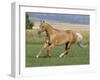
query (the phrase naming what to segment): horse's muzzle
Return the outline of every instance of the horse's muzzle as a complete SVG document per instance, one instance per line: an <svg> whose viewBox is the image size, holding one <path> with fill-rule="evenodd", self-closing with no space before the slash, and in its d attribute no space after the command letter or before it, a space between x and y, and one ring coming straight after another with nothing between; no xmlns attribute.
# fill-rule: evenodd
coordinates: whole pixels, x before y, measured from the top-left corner
<svg viewBox="0 0 100 80"><path fill-rule="evenodd" d="M40 34L44 31L40 30L39 29L38 34Z"/></svg>
<svg viewBox="0 0 100 80"><path fill-rule="evenodd" d="M40 36L41 36L42 31L40 29L38 32L39 37Z"/></svg>
<svg viewBox="0 0 100 80"><path fill-rule="evenodd" d="M41 33L41 31L38 31L39 36Z"/></svg>

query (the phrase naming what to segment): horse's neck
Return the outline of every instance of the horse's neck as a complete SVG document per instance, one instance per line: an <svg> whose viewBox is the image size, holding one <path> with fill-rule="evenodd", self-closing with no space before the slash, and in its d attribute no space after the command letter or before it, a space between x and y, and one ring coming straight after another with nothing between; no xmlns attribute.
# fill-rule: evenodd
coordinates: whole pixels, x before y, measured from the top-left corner
<svg viewBox="0 0 100 80"><path fill-rule="evenodd" d="M54 34L55 30L51 25L48 25L46 31L47 37L50 37L51 34Z"/></svg>

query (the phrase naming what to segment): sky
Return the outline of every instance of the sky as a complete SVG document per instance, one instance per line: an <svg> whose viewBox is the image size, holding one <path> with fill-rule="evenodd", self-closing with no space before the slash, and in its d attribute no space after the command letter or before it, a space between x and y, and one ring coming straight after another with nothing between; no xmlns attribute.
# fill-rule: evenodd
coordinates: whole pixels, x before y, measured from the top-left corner
<svg viewBox="0 0 100 80"><path fill-rule="evenodd" d="M44 20L52 22L66 23L80 24L85 24L89 25L90 20L90 16L88 15L84 15L80 14L82 15L78 14L65 14L51 13L43 13L29 12L25 12L29 15L29 19L33 22L38 22L42 20Z"/></svg>

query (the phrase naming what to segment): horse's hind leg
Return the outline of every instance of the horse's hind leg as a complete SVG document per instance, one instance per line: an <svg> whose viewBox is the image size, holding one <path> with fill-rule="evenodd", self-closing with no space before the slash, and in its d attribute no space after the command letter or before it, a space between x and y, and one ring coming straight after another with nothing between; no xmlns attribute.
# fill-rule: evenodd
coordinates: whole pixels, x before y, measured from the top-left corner
<svg viewBox="0 0 100 80"><path fill-rule="evenodd" d="M59 55L60 58L64 56L65 55L67 55L71 45L72 44L68 42L67 44L66 42L65 51Z"/></svg>
<svg viewBox="0 0 100 80"><path fill-rule="evenodd" d="M71 46L71 43L67 43L69 44L66 44L65 50L67 50L67 52L65 54L67 55Z"/></svg>
<svg viewBox="0 0 100 80"><path fill-rule="evenodd" d="M39 57L44 49L46 49L49 45L47 42L46 43L45 42L43 46L37 55L36 54L36 58L40 58Z"/></svg>
<svg viewBox="0 0 100 80"><path fill-rule="evenodd" d="M66 50L58 56L60 57L60 58L64 56L67 52L67 50Z"/></svg>

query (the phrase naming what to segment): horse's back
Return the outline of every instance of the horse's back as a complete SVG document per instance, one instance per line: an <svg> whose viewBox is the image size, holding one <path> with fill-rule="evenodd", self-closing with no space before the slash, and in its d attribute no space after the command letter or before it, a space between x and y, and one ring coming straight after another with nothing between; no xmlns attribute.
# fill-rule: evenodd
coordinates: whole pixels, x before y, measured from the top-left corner
<svg viewBox="0 0 100 80"><path fill-rule="evenodd" d="M66 30L65 32L67 33L71 33L73 31L71 30Z"/></svg>

